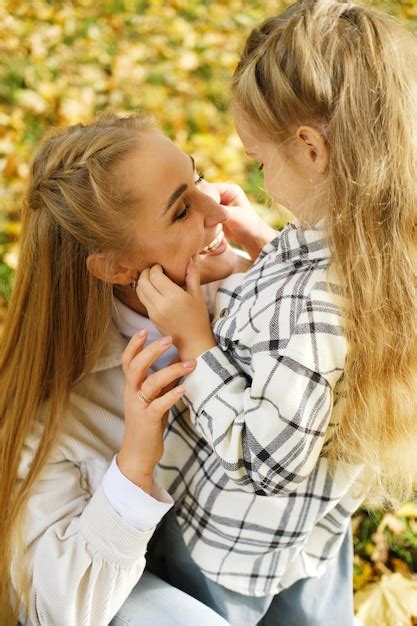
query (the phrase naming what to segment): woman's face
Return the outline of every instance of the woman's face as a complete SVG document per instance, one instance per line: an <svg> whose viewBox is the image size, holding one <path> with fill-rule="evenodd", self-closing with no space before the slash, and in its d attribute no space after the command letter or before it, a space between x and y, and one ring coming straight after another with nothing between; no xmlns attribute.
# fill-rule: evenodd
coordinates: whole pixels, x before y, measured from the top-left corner
<svg viewBox="0 0 417 626"><path fill-rule="evenodd" d="M236 255L223 237L222 223L228 218L226 212L218 202L220 198L215 186L204 181L196 170L192 157L180 151L168 138L156 131L150 131L144 136L140 147L123 164L123 181L131 186L132 198L137 198L138 214L135 224L137 248L138 252L134 259L134 269L139 272L155 264L161 265L167 276L179 285L184 284L188 261L193 257L200 270L202 282L208 282L226 277L233 271L236 261Z"/></svg>

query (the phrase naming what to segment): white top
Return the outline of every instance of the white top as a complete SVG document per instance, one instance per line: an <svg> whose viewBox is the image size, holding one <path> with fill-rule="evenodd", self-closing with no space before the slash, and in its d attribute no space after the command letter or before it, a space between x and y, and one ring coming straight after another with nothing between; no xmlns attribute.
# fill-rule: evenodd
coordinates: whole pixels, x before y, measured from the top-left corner
<svg viewBox="0 0 417 626"><path fill-rule="evenodd" d="M34 626L79 626L83 624L107 626L122 605L141 576L145 566L145 553L155 525L172 505L170 497L154 483L152 495L145 493L122 474L113 460L122 443L124 426L122 354L128 341L113 326L102 355L89 375L72 390L63 429L52 455L42 471L28 502L25 537L26 570L30 581L30 619ZM20 479L26 474L39 442L45 411L40 411L40 421L26 442L19 468ZM123 315L125 307L116 303L121 327L125 333L129 317ZM16 584L17 554L11 564L12 583ZM146 318L134 314L137 323L143 325Z"/></svg>
<svg viewBox="0 0 417 626"><path fill-rule="evenodd" d="M161 339L162 335L150 319L134 311L125 305L115 297L113 301L114 306L113 317L114 322L119 331L125 338L129 339L137 332L143 329L147 331L147 337L145 342L145 346L154 341ZM178 353L174 345L171 345L157 361L152 365L151 371L156 371L165 367L171 362L173 358L177 357Z"/></svg>

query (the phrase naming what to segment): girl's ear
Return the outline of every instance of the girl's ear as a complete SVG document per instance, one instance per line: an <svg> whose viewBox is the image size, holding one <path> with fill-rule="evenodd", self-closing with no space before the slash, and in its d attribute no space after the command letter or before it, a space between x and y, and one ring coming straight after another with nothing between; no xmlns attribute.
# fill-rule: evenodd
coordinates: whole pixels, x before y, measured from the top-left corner
<svg viewBox="0 0 417 626"><path fill-rule="evenodd" d="M327 142L321 133L312 127L306 126L300 126L296 132L296 141L303 154L303 160L306 160L309 166L313 168L318 174L324 174L327 170L329 159L329 150Z"/></svg>
<svg viewBox="0 0 417 626"><path fill-rule="evenodd" d="M97 252L88 256L86 260L86 266L88 271L97 278L111 284L128 285L135 281L137 278L138 272L131 268L115 263L108 252Z"/></svg>

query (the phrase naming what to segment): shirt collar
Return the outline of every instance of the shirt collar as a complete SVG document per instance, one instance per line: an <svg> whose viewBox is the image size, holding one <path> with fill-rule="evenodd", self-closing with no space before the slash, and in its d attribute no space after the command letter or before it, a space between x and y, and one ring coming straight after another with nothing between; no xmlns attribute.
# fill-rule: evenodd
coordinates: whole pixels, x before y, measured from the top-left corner
<svg viewBox="0 0 417 626"><path fill-rule="evenodd" d="M122 354L128 342L126 338L121 335L112 319L110 326L108 336L103 348L101 355L97 360L91 372L94 373L120 366L122 362Z"/></svg>
<svg viewBox="0 0 417 626"><path fill-rule="evenodd" d="M278 232L276 237L262 249L259 259L272 252L276 252L278 261L294 261L298 260L303 261L321 260L330 258L330 251L325 236L325 218L323 218L313 227L307 228L303 227L297 219L287 224L282 231Z"/></svg>
<svg viewBox="0 0 417 626"><path fill-rule="evenodd" d="M118 299L114 296L112 305L111 320L108 337L101 354L91 372L97 372L116 367L121 365L123 352L130 338L140 329L146 329L147 332L146 345L153 341L160 339L162 336L150 319L131 309L125 305ZM173 345L151 366L157 370L168 365L171 360L177 356L177 351Z"/></svg>

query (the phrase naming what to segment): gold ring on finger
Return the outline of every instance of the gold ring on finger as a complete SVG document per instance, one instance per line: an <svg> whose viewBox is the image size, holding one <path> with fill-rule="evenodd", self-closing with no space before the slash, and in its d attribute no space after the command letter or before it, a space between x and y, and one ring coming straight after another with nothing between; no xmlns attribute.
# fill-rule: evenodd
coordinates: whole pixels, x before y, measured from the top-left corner
<svg viewBox="0 0 417 626"><path fill-rule="evenodd" d="M151 403L156 398L147 395L140 389L137 393L138 397L147 404Z"/></svg>

